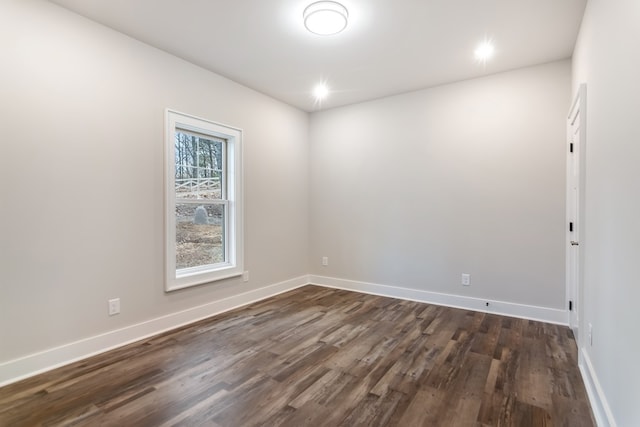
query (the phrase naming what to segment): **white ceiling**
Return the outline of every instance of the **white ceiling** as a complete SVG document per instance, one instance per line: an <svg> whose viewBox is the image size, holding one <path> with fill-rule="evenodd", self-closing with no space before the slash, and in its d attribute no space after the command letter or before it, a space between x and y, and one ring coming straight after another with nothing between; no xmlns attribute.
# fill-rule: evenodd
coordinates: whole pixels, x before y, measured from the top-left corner
<svg viewBox="0 0 640 427"><path fill-rule="evenodd" d="M307 32L302 23L303 9L314 0L50 0L82 15L263 93L307 111L311 111L349 104L465 79L571 57L586 0L341 0L350 13L349 27L341 33L333 36L318 36ZM485 66L475 62L473 52L477 44L487 38L493 39L497 55ZM331 91L329 97L318 106L311 94L314 85L321 80L326 81Z"/></svg>

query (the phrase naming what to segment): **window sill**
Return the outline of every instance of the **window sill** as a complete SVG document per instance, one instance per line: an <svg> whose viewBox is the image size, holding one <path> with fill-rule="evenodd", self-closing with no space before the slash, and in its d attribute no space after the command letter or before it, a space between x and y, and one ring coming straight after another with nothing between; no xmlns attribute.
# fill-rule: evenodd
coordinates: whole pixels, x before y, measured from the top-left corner
<svg viewBox="0 0 640 427"><path fill-rule="evenodd" d="M200 272L195 272L179 276L172 280L168 280L165 292L169 292L186 288L199 285L202 285L218 281L242 276L242 269L236 266L229 266L212 271Z"/></svg>

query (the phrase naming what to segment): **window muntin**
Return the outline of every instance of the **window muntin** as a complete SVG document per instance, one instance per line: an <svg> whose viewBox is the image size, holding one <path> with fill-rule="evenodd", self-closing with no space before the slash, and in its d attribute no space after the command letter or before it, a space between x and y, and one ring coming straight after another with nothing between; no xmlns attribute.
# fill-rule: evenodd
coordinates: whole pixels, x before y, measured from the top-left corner
<svg viewBox="0 0 640 427"><path fill-rule="evenodd" d="M167 111L166 196L166 291L178 289L242 274L242 237L241 158L241 131L233 128L173 111Z"/></svg>

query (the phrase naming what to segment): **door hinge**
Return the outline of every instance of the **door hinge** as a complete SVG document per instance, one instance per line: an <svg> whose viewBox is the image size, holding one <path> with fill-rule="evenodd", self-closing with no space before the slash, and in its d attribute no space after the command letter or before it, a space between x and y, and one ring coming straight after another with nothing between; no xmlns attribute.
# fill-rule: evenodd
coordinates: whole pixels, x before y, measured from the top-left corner
<svg viewBox="0 0 640 427"><path fill-rule="evenodd" d="M573 301L570 300L569 303L569 311L573 311Z"/></svg>
<svg viewBox="0 0 640 427"><path fill-rule="evenodd" d="M569 231L572 232L573 232L573 222L569 222Z"/></svg>
<svg viewBox="0 0 640 427"><path fill-rule="evenodd" d="M569 149L570 147L570 152L573 153L574 151L574 144L572 143L570 143Z"/></svg>

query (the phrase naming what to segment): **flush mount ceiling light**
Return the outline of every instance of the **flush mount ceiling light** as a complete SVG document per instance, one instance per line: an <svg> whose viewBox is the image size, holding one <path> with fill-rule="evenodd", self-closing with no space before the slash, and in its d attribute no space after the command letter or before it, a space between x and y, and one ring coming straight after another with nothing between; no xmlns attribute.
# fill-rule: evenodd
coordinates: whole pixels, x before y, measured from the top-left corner
<svg viewBox="0 0 640 427"><path fill-rule="evenodd" d="M319 1L311 4L304 10L303 15L305 27L311 32L318 35L331 35L336 34L342 31L346 28L348 21L348 11L342 4L332 1Z"/></svg>

